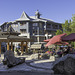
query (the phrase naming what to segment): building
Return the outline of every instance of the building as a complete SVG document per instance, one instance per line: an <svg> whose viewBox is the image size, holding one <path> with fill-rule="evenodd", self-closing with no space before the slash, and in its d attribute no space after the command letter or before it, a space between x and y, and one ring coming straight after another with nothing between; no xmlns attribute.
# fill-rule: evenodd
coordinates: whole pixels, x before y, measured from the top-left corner
<svg viewBox="0 0 75 75"><path fill-rule="evenodd" d="M5 32L5 30L6 32L11 24L12 29L10 30L13 31L21 33L19 36L23 36L29 38L33 38L34 40L34 42L30 44L37 43L38 42L39 43L43 42L43 40L47 39L54 35L55 35L55 33L57 29L61 29L62 28L60 23L57 23L49 19L42 18L40 17L41 15L38 10L37 12L36 10L35 15L36 16L28 16L23 10L23 12L20 18L15 20L15 21L10 22L6 22L1 25L1 31Z"/></svg>

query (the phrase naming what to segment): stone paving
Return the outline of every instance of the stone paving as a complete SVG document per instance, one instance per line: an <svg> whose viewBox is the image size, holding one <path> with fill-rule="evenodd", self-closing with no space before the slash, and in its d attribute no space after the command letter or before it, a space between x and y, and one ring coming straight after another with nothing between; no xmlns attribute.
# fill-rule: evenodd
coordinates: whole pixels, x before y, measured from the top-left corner
<svg viewBox="0 0 75 75"><path fill-rule="evenodd" d="M55 61L54 57L49 58L51 59L39 60L33 60L28 57L30 56L20 56L22 57L26 57L25 63L21 64L11 68L7 68L7 66L4 66L1 62L0 65L0 72L3 71L37 71L40 72L38 71L42 72L46 72L53 73L53 71L51 70L53 62L54 61ZM27 64L28 62L29 64L30 65Z"/></svg>

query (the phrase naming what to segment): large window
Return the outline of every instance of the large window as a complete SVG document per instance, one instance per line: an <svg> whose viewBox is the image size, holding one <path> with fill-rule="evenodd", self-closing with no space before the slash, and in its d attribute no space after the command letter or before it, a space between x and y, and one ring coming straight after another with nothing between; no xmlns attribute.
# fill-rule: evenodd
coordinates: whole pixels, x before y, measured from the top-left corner
<svg viewBox="0 0 75 75"><path fill-rule="evenodd" d="M20 29L21 34L22 33L26 33L27 32L26 29Z"/></svg>

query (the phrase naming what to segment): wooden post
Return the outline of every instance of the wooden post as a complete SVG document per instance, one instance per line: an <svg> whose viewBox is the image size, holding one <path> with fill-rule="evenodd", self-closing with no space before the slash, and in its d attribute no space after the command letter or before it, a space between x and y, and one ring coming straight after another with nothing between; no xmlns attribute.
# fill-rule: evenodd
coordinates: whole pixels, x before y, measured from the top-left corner
<svg viewBox="0 0 75 75"><path fill-rule="evenodd" d="M28 42L26 42L26 48L25 53L28 53Z"/></svg>
<svg viewBox="0 0 75 75"><path fill-rule="evenodd" d="M0 55L1 53L1 41L0 43Z"/></svg>
<svg viewBox="0 0 75 75"><path fill-rule="evenodd" d="M13 42L11 42L11 52L13 49Z"/></svg>
<svg viewBox="0 0 75 75"><path fill-rule="evenodd" d="M21 54L23 54L23 43L25 42L21 42Z"/></svg>
<svg viewBox="0 0 75 75"><path fill-rule="evenodd" d="M9 50L9 41L7 44L7 50Z"/></svg>

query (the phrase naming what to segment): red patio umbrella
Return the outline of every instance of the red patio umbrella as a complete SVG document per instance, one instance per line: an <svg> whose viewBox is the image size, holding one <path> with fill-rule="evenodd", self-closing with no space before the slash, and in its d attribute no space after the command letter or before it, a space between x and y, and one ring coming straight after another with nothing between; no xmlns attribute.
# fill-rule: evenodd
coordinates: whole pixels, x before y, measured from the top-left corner
<svg viewBox="0 0 75 75"><path fill-rule="evenodd" d="M57 42L53 44L57 45L68 45L70 43L66 42ZM47 42L46 47L52 45L52 43L48 43Z"/></svg>
<svg viewBox="0 0 75 75"><path fill-rule="evenodd" d="M52 44L54 44L58 42L62 42L62 38L67 34L65 33L63 34L57 35L51 38L50 40L46 45L46 47Z"/></svg>
<svg viewBox="0 0 75 75"><path fill-rule="evenodd" d="M58 42L54 44L61 45L68 45L70 43L66 42Z"/></svg>
<svg viewBox="0 0 75 75"><path fill-rule="evenodd" d="M45 42L49 42L51 40L49 39L45 40L43 41Z"/></svg>
<svg viewBox="0 0 75 75"><path fill-rule="evenodd" d="M72 33L62 38L63 41L75 41L75 33Z"/></svg>

